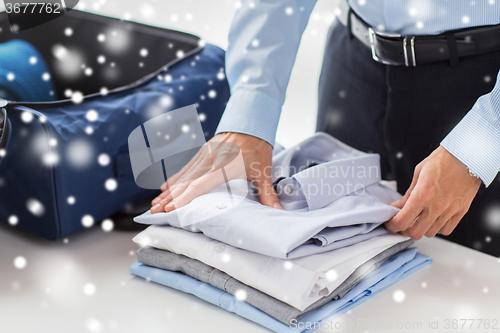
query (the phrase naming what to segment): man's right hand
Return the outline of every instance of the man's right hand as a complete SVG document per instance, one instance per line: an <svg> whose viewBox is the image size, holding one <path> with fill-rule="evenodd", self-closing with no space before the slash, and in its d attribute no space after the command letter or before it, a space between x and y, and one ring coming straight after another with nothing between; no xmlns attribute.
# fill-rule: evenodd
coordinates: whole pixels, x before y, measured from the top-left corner
<svg viewBox="0 0 500 333"><path fill-rule="evenodd" d="M243 158L246 174L241 174L240 170L235 170L238 166L230 163L224 166L226 173L230 179L245 178L253 183L257 190L262 204L274 208L282 209L281 205L272 184L271 176L272 154L273 147L267 142L256 137L244 134L227 132L229 133L220 133L207 142L208 146L213 143L216 148L218 143L231 143L239 146ZM161 187L162 193L152 201L151 213L170 212L187 204L195 198L208 192L224 182L223 178L214 172L205 173L206 168L214 165L213 153L206 149L201 148L197 155L192 158L190 162L177 173L168 179Z"/></svg>

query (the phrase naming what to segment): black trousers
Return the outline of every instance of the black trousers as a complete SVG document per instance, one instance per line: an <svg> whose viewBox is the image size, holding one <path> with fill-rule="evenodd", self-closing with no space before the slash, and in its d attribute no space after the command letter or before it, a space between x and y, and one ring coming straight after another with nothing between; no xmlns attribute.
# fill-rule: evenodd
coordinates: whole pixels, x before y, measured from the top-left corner
<svg viewBox="0 0 500 333"><path fill-rule="evenodd" d="M399 193L404 194L411 183L415 166L431 153L469 110L480 96L492 91L500 66L500 51L461 59L459 66L451 67L448 61L412 67L382 65L374 61L368 48L354 37L350 38L346 27L336 21L329 32L320 79L317 131L325 132L360 150L380 153L383 179L397 180ZM487 188L482 185L468 212L451 235L445 238L461 244L500 257L500 179L498 178Z"/></svg>

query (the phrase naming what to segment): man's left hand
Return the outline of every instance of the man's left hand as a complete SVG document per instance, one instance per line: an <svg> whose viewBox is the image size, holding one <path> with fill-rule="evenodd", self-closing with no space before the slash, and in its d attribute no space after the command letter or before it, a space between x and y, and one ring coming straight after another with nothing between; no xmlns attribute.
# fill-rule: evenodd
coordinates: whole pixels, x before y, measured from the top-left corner
<svg viewBox="0 0 500 333"><path fill-rule="evenodd" d="M416 166L412 182L404 197L390 204L401 209L391 220L385 223L386 228L392 232L398 232L417 240L425 236L432 237L439 233L448 236L454 229L468 210L481 184L481 180L470 175L464 164L445 149L440 146L425 159Z"/></svg>

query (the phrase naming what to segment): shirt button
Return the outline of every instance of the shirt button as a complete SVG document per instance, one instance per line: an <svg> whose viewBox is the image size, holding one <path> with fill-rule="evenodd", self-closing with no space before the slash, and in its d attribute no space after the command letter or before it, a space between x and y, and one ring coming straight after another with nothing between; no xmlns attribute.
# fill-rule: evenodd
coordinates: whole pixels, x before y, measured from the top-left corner
<svg viewBox="0 0 500 333"><path fill-rule="evenodd" d="M224 251L225 249L225 248L224 244L219 243L214 246L214 251L218 253L220 253Z"/></svg>
<svg viewBox="0 0 500 333"><path fill-rule="evenodd" d="M292 187L289 185L285 185L283 189L284 189L284 193L288 195L290 195L292 192Z"/></svg>
<svg viewBox="0 0 500 333"><path fill-rule="evenodd" d="M217 208L222 209L226 208L227 206L225 202L223 201L222 201L217 204Z"/></svg>

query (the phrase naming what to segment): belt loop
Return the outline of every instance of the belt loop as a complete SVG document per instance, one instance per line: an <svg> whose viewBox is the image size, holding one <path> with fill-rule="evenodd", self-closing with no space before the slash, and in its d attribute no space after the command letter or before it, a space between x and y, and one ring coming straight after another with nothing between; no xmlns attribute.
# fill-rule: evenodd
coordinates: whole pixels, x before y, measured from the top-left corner
<svg viewBox="0 0 500 333"><path fill-rule="evenodd" d="M348 4L349 8L347 15L347 26L349 37L352 40L354 37L352 30L352 19L351 17L353 13L352 9Z"/></svg>
<svg viewBox="0 0 500 333"><path fill-rule="evenodd" d="M459 64L459 58L457 45L455 35L453 32L446 32L445 35L447 42L448 49L450 58L450 67L457 67Z"/></svg>

